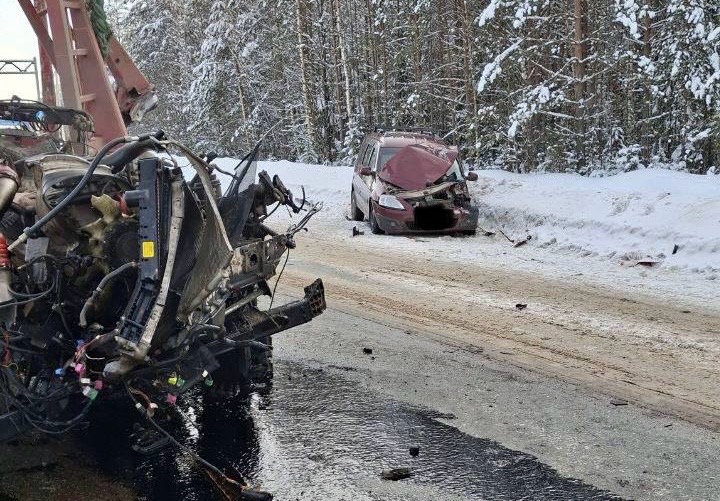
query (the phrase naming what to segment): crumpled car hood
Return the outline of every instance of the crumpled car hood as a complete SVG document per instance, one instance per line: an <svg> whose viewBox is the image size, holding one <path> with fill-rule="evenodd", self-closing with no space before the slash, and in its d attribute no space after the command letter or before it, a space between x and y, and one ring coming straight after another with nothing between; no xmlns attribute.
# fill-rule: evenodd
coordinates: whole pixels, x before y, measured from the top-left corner
<svg viewBox="0 0 720 501"><path fill-rule="evenodd" d="M450 189L458 183L454 181L449 181L421 189L415 190L388 189L387 193L403 199L411 199L422 198L436 194Z"/></svg>
<svg viewBox="0 0 720 501"><path fill-rule="evenodd" d="M379 172L378 177L384 181L405 190L421 190L433 184L445 175L457 156L457 152L449 149L433 149L423 145L416 144L407 146L403 148L391 158Z"/></svg>

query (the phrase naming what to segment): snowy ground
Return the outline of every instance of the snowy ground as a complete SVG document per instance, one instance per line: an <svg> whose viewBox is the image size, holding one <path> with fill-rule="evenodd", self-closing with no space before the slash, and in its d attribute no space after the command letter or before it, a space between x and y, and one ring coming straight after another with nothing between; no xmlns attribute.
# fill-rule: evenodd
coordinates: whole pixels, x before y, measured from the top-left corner
<svg viewBox="0 0 720 501"><path fill-rule="evenodd" d="M481 260L491 266L508 267L574 280L582 276L583 281L650 294L677 298L678 302L703 303L716 295L720 270L720 177L694 175L663 170L646 170L602 178L588 178L566 174L514 174L502 171L478 171L480 180L470 185L475 201L481 208L481 228L497 233L488 237L479 231L477 237L392 237L371 235L365 223L355 223L347 219L352 170L348 168L281 162L259 162L258 168L278 175L298 197L304 184L309 201L324 201L324 210L311 225L311 229L333 234L342 241L351 239L351 228L356 225L367 234L356 239L358 246L390 247L427 258L458 262ZM499 232L499 228L511 238L533 237L527 245L515 249ZM651 268L630 265L647 256L660 262ZM220 164L228 169L233 164L224 159Z"/></svg>
<svg viewBox="0 0 720 501"><path fill-rule="evenodd" d="M644 170L603 178L591 178L559 174L520 175L499 171L481 171L482 181L475 192L487 225L505 227L512 232L529 232L540 246L574 251L583 256L597 256L613 261L650 257L663 261L663 265L672 269L687 269L713 276L720 268L720 178L713 176L700 176L664 170ZM675 245L679 246L676 254L672 254Z"/></svg>

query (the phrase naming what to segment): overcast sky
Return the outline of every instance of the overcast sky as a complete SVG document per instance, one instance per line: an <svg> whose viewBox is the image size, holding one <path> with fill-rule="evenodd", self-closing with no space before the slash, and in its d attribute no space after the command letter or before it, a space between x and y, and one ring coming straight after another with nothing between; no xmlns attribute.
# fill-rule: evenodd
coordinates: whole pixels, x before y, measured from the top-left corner
<svg viewBox="0 0 720 501"><path fill-rule="evenodd" d="M33 32L16 0L0 0L0 18L2 22L2 28L0 32L0 59L31 59L38 56L37 41ZM10 98L13 94L30 99L36 99L36 85L33 75L0 75L0 99Z"/></svg>

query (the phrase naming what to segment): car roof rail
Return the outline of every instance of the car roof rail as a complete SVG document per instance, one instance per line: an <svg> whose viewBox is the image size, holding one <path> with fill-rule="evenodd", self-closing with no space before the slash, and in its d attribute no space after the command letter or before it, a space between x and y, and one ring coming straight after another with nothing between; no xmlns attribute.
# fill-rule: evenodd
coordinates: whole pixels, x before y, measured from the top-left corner
<svg viewBox="0 0 720 501"><path fill-rule="evenodd" d="M420 134L440 138L441 136L438 130L434 128L425 126L425 127L396 126L395 126L388 125L384 126L375 126L372 131L385 134L391 133L389 134L396 133L396 134L409 133Z"/></svg>

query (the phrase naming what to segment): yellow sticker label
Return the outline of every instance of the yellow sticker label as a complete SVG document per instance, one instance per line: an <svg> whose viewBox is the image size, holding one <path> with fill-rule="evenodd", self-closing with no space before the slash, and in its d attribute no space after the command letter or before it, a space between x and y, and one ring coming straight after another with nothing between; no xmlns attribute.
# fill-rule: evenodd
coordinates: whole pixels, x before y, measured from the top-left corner
<svg viewBox="0 0 720 501"><path fill-rule="evenodd" d="M153 241L143 241L142 244L142 257L146 259L155 257L155 245Z"/></svg>

